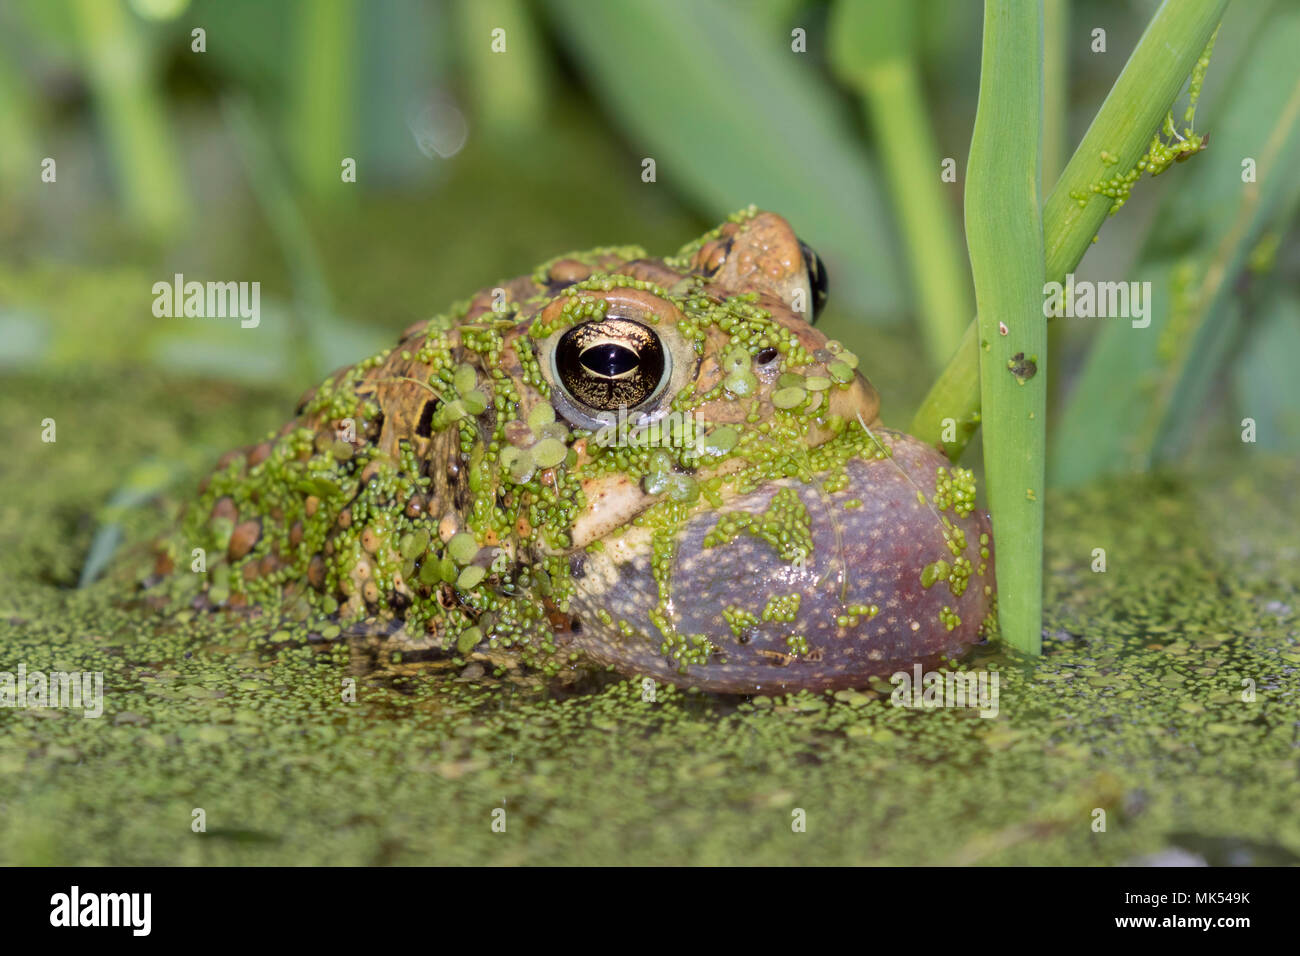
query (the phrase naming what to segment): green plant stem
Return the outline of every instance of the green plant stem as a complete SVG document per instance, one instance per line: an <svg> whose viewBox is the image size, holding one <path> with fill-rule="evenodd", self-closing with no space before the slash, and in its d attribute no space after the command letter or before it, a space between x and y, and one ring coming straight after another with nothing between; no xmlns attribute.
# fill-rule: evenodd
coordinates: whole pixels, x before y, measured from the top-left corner
<svg viewBox="0 0 1300 956"><path fill-rule="evenodd" d="M902 237L906 246L910 276L928 355L936 369L951 357L962 338L966 321L973 308L969 276L963 257L957 226L941 176L941 155L930 125L915 55L915 7L912 0L887 0L869 5L856 2L837 2L830 31L832 61L837 73L862 96L873 131L873 140L881 155Z"/></svg>
<svg viewBox="0 0 1300 956"><path fill-rule="evenodd" d="M1061 282L1083 257L1113 205L1112 198L1091 192L1091 185L1111 178L1116 170L1131 169L1142 155L1217 26L1229 0L1167 0L1156 13L1043 207L1046 280ZM980 393L971 372L979 365L979 336L968 334L914 416L910 430L916 437L943 447L954 461L960 457L980 418ZM948 418L959 425L950 441L944 436ZM1100 156L1104 149L1119 162L1109 163Z"/></svg>
<svg viewBox="0 0 1300 956"><path fill-rule="evenodd" d="M246 99L233 97L222 101L223 115L245 172L249 187L263 212L287 264L294 291L294 305L291 316L298 345L293 352L296 374L308 380L321 365L318 342L314 334L333 312L332 300L321 261L309 228L270 146L267 136Z"/></svg>
<svg viewBox="0 0 1300 956"><path fill-rule="evenodd" d="M1046 323L1041 313L1044 251L1038 179L1041 144L1041 6L1034 0L986 0L979 97L970 154L965 202L966 230L982 339L986 344L980 351L980 391L985 414L983 438L986 482L997 551L999 628L1004 642L1033 655L1041 651L1043 492L1046 453Z"/></svg>
<svg viewBox="0 0 1300 956"><path fill-rule="evenodd" d="M1070 16L1070 0L1043 0L1043 97L1044 107L1041 182L1056 183L1068 156L1069 85L1069 49L1067 44ZM1055 422L1062 392L1062 377L1057 373L1064 353L1065 323L1048 322L1048 353L1051 357L1048 372L1048 422Z"/></svg>
<svg viewBox="0 0 1300 956"><path fill-rule="evenodd" d="M36 132L32 119L34 108L19 81L19 72L8 63L0 62L0 142L5 144L0 153L0 190L7 196L18 196L22 186L26 186L39 174Z"/></svg>
<svg viewBox="0 0 1300 956"><path fill-rule="evenodd" d="M173 234L186 218L188 204L175 150L170 138L163 104L154 83L147 51L125 3L78 0L71 7L85 61L85 68L112 150L117 175L130 216L156 239L164 239Z"/></svg>
<svg viewBox="0 0 1300 956"><path fill-rule="evenodd" d="M1067 43L1070 17L1070 0L1043 0L1043 133L1041 181L1054 183L1060 174L1068 152L1068 84L1069 51Z"/></svg>
<svg viewBox="0 0 1300 956"><path fill-rule="evenodd" d="M292 109L287 126L292 136L288 142L298 180L318 198L332 198L347 195L341 188L341 163L345 157L357 158L352 142L358 129L353 92L356 87L358 14L353 0L311 0L298 6L294 55L296 66L292 73Z"/></svg>
<svg viewBox="0 0 1300 956"><path fill-rule="evenodd" d="M544 52L539 48L539 32L531 20L527 5L520 0L460 0L456 7L461 42L459 52L464 64L473 103L475 124L493 136L516 139L534 133L544 122L550 83ZM495 53L492 48L494 29L504 29L505 53Z"/></svg>

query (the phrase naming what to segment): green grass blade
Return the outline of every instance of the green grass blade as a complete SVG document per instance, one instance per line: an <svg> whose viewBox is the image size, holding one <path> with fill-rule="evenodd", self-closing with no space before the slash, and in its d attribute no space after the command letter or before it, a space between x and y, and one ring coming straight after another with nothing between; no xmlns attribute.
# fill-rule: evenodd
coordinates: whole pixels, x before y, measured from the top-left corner
<svg viewBox="0 0 1300 956"><path fill-rule="evenodd" d="M293 301L288 317L293 345L287 355L301 381L310 381L375 346L376 332L353 324L336 313L325 271L311 230L254 110L248 99L233 97L222 102L224 116L250 188L288 266L293 288ZM239 341L241 350L247 337L242 335Z"/></svg>
<svg viewBox="0 0 1300 956"><path fill-rule="evenodd" d="M78 588L88 587L102 574L125 538L122 520L124 512L137 507L169 488L186 469L178 462L150 458L134 466L101 511L98 524L79 575Z"/></svg>
<svg viewBox="0 0 1300 956"><path fill-rule="evenodd" d="M459 52L465 70L473 108L473 116L481 130L493 138L519 140L528 135L544 135L537 132L545 121L545 105L550 92L547 56L527 5L521 0L460 0L455 9L461 41ZM493 30L504 30L505 53L493 52Z"/></svg>
<svg viewBox="0 0 1300 956"><path fill-rule="evenodd" d="M299 181L317 197L338 199L342 195L341 164L344 157L356 157L358 122L353 94L358 70L357 39L359 16L354 0L312 0L299 4L295 24L295 69L291 72L292 106L288 120L290 135L287 142Z"/></svg>
<svg viewBox="0 0 1300 956"><path fill-rule="evenodd" d="M1044 69L1043 92L1044 111L1041 182L1056 183L1068 158L1069 116L1069 50L1070 0L1043 0ZM1051 357L1048 372L1048 421L1054 421L1058 413L1062 390L1061 377L1058 373L1065 351L1064 326L1060 323L1048 322L1048 352Z"/></svg>
<svg viewBox="0 0 1300 956"><path fill-rule="evenodd" d="M150 59L134 18L124 3L75 0L72 9L88 78L112 149L115 169L129 215L154 238L161 239L174 235L188 214L188 201L176 151L170 135L163 103L151 73Z"/></svg>
<svg viewBox="0 0 1300 956"><path fill-rule="evenodd" d="M1043 207L1046 279L1060 282L1082 259L1114 203L1109 196L1091 193L1092 185L1112 178L1115 169L1129 169L1138 161L1213 34L1228 0L1166 0L1154 17ZM979 421L980 397L970 370L979 365L978 337L968 335L912 419L911 433L945 448L952 459L958 459L974 429L958 428L953 439L944 434L949 418L959 423Z"/></svg>
<svg viewBox="0 0 1300 956"><path fill-rule="evenodd" d="M1041 180L1054 184L1062 171L1068 155L1069 54L1070 0L1043 0L1044 72L1044 96L1042 161Z"/></svg>
<svg viewBox="0 0 1300 956"><path fill-rule="evenodd" d="M970 153L965 201L966 229L982 339L980 370L986 480L997 554L999 622L1002 639L1023 652L1038 653L1041 648L1043 487L1046 453L1046 373L1034 374L1046 361L1046 321L1041 313L1044 253L1039 191L1042 63L1040 4L1034 0L986 0L979 97Z"/></svg>
<svg viewBox="0 0 1300 956"><path fill-rule="evenodd" d="M21 73L0 57L0 142L5 145L0 151L0 194L11 204L17 205L16 198L22 195L25 202L31 202L32 182L37 178L32 171L38 169L37 134L33 119L35 100L29 96L20 79Z"/></svg>
<svg viewBox="0 0 1300 956"><path fill-rule="evenodd" d="M869 6L853 0L837 0L828 27L832 63L840 77L862 97L890 187L890 194L905 244L912 287L927 350L934 368L942 367L959 345L973 307L970 280L948 191L957 187L941 181L941 155L929 122L916 55L916 8L912 0L885 0Z"/></svg>

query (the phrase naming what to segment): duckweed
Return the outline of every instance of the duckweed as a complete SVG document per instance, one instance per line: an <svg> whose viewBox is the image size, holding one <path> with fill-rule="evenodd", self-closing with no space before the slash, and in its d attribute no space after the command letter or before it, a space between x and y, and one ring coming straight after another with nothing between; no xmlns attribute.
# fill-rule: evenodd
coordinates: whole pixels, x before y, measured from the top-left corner
<svg viewBox="0 0 1300 956"><path fill-rule="evenodd" d="M176 612L163 617L140 601L133 582L113 573L89 589L72 590L94 528L92 517L130 465L152 453L193 463L187 486L122 518L129 549L167 528L211 452L276 424L283 395L253 394L230 406L228 392L141 376L129 392L93 369L54 381L10 375L0 406L0 429L15 442L0 483L0 579L0 667L103 671L106 710L96 721L65 711L0 708L0 860L39 865L430 864L1126 864L1175 848L1218 862L1246 847L1255 862L1294 864L1300 852L1295 714L1300 697L1300 573L1292 530L1300 520L1291 464L1254 456L1247 475L1235 463L1048 496L1045 655L1032 662L986 649L964 666L1000 674L1000 715L986 720L965 709L915 710L890 706L889 682L856 691L747 700L685 693L661 685L649 702L639 681L596 679L555 692L505 674L470 678L466 663L373 660L363 634L252 615ZM80 425L79 440L41 445L28 407ZM1091 572L1091 548L1106 546L1113 572ZM807 812L808 832L791 836L790 810ZM207 811L208 833L190 830L195 807ZM1090 828L1096 807L1108 813L1105 834ZM507 833L490 830L495 808L506 812ZM343 702L348 679L355 681L355 703Z"/></svg>

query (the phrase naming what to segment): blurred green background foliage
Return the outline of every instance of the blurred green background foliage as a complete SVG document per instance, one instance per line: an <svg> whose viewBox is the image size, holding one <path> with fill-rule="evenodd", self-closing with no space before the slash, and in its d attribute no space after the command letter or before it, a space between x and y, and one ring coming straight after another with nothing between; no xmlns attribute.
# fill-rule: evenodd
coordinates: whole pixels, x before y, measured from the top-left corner
<svg viewBox="0 0 1300 956"><path fill-rule="evenodd" d="M292 397L333 368L390 344L404 326L566 250L630 242L664 255L749 202L781 212L828 263L832 295L825 328L863 356L862 369L883 392L885 421L904 425L972 315L960 215L979 70L981 5L973 0L869 1L863 42L835 50L829 25L847 14L830 3L799 0L459 0L5 0L0 22L0 370L72 373L87 363L129 371L141 367L265 386ZM1196 121L1213 135L1210 152L1140 185L1078 269L1080 278L1161 282L1182 270L1228 270L1184 327L1144 330L1151 341L1134 351L1127 321L1063 319L1051 366L1064 436L1051 475L1055 482L1240 450L1239 419L1256 419L1259 445L1292 454L1300 448L1300 239L1296 227L1300 70L1292 46L1263 40L1294 28L1294 3L1258 0L1229 7ZM1090 121L1158 4L1144 0L1049 0L1044 195ZM256 332L218 321L154 318L151 285L177 272L189 279L261 281L263 320ZM1276 148L1258 174L1266 201L1236 232L1228 228L1251 198L1238 175L1244 142L1257 135ZM941 161L955 159L956 182L941 182ZM56 160L57 182L41 181L44 158ZM356 183L341 181L343 159L356 160ZM656 160L656 182L642 182L642 159ZM1105 52L1095 51L1095 28L1106 30ZM504 30L505 52L493 51L495 29Z"/></svg>

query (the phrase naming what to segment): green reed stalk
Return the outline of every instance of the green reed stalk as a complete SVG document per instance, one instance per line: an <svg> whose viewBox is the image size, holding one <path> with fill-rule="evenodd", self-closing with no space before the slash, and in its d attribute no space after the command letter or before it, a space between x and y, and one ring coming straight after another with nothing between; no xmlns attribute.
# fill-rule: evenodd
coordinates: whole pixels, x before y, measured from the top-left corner
<svg viewBox="0 0 1300 956"><path fill-rule="evenodd" d="M320 200L348 195L340 189L342 160L347 157L357 158L356 138L358 126L354 93L357 87L359 15L354 0L315 0L299 5L297 16L290 116L287 125L290 135L288 143L299 182Z"/></svg>
<svg viewBox="0 0 1300 956"><path fill-rule="evenodd" d="M269 138L246 97L231 97L222 101L222 111L238 156L243 164L250 190L266 218L287 265L293 288L294 306L290 313L296 345L292 352L296 372L304 381L313 377L322 366L319 335L333 314L333 305L324 268L303 212L270 144Z"/></svg>
<svg viewBox="0 0 1300 956"><path fill-rule="evenodd" d="M163 102L151 74L150 57L132 16L124 3L77 0L70 7L84 55L86 73L111 146L115 168L130 216L154 237L162 240L173 234L186 218L188 202L175 148L169 134Z"/></svg>
<svg viewBox="0 0 1300 956"><path fill-rule="evenodd" d="M861 95L873 133L873 140L882 157L899 226L906 248L911 280L928 355L936 369L951 358L961 340L973 303L957 225L945 190L952 187L941 180L941 158L930 124L916 57L916 11L913 0L880 0L870 5L851 0L841 0L834 5L829 32L831 61L840 78Z"/></svg>
<svg viewBox="0 0 1300 956"><path fill-rule="evenodd" d="M983 346L980 352L980 392L985 413L983 442L987 490L997 550L1000 630L1005 643L1031 654L1041 649L1043 490L1046 455L1046 322L1042 314L1044 248L1039 193L1042 91L1041 5L1035 0L986 0L979 98L970 152L965 203L966 230Z"/></svg>
<svg viewBox="0 0 1300 956"><path fill-rule="evenodd" d="M545 118L551 78L546 69L546 54L541 45L541 33L530 17L528 5L521 0L460 0L455 9L460 34L459 53L464 66L477 126L492 136L507 139L536 135ZM495 29L504 30L505 55L493 52L491 38Z"/></svg>
<svg viewBox="0 0 1300 956"><path fill-rule="evenodd" d="M1068 154L1068 89L1070 0L1043 0L1043 129L1041 178L1043 182L1055 182L1060 175Z"/></svg>
<svg viewBox="0 0 1300 956"><path fill-rule="evenodd" d="M1092 185L1111 179L1117 170L1131 169L1143 154L1216 28L1229 0L1166 0L1156 13L1043 207L1045 274L1048 281L1061 281L1081 260L1113 205L1113 198L1091 192ZM954 461L960 456L980 420L981 399L978 378L980 336L972 323L958 350L919 408L909 429L915 436L944 447ZM946 427L950 418L958 426L951 431Z"/></svg>
<svg viewBox="0 0 1300 956"><path fill-rule="evenodd" d="M1068 89L1070 0L1043 0L1043 128L1041 182L1055 184L1067 160L1069 133ZM1048 322L1048 352L1051 357L1048 373L1048 421L1055 421L1062 391L1061 377L1057 373L1064 355L1065 327L1063 323Z"/></svg>
<svg viewBox="0 0 1300 956"><path fill-rule="evenodd" d="M34 104L23 88L19 71L6 62L0 62L0 141L6 145L0 152L0 193L7 198L30 193L30 183L38 166L37 135L33 120Z"/></svg>

